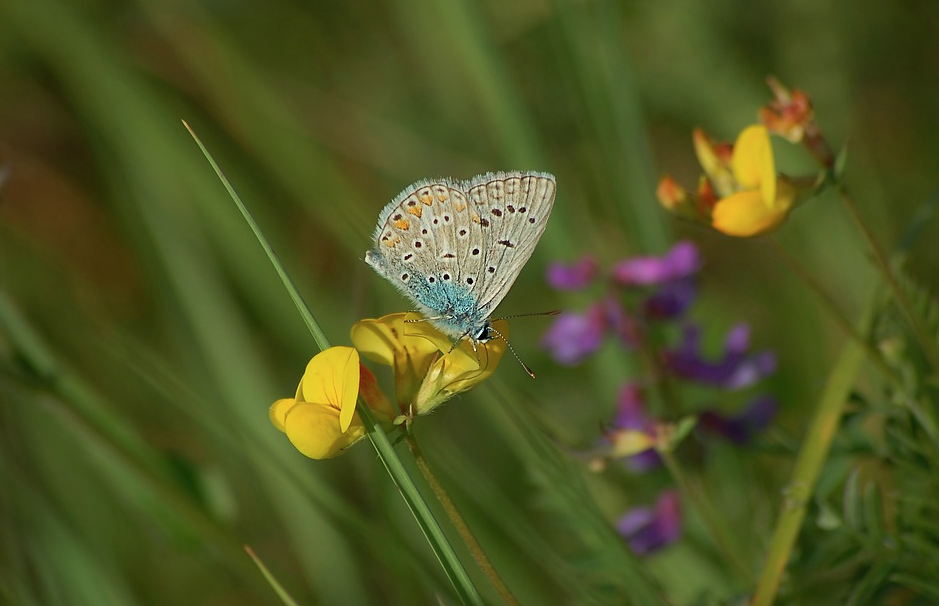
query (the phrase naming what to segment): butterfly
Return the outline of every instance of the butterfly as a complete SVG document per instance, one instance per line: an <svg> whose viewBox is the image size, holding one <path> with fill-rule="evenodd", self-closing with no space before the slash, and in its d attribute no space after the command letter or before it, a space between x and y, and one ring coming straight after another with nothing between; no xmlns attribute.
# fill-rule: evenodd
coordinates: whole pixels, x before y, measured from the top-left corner
<svg viewBox="0 0 939 606"><path fill-rule="evenodd" d="M365 261L411 299L429 322L457 342L468 337L474 343L484 343L494 336L490 316L508 292L543 234L554 203L556 188L555 176L547 173L531 171L485 173L466 181L444 178L419 181L406 188L381 210L374 234L374 247L366 252Z"/></svg>

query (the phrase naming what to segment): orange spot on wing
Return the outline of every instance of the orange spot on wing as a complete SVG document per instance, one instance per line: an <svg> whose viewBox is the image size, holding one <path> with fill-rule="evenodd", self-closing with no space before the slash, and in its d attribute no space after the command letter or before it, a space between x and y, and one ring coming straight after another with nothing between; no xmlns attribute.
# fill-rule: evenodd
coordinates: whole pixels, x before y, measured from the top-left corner
<svg viewBox="0 0 939 606"><path fill-rule="evenodd" d="M395 248L396 244L400 242L400 238L396 236L396 237L389 239L383 240L383 242L386 246L390 248Z"/></svg>
<svg viewBox="0 0 939 606"><path fill-rule="evenodd" d="M455 202L454 207L457 212L461 212L466 208L466 204L456 203Z"/></svg>
<svg viewBox="0 0 939 606"><path fill-rule="evenodd" d="M419 197L419 199L423 204L427 205L431 205L433 200L433 196L429 195L423 195Z"/></svg>
<svg viewBox="0 0 939 606"><path fill-rule="evenodd" d="M407 219L402 218L394 221L394 226L401 230L405 230L409 229L410 223Z"/></svg>
<svg viewBox="0 0 939 606"><path fill-rule="evenodd" d="M481 219L479 215L475 213L473 213L471 217L471 220L475 223L479 224L481 221Z"/></svg>
<svg viewBox="0 0 939 606"><path fill-rule="evenodd" d="M418 206L414 206L416 207L409 207L406 212L410 213L418 218L420 218L422 213L422 207Z"/></svg>

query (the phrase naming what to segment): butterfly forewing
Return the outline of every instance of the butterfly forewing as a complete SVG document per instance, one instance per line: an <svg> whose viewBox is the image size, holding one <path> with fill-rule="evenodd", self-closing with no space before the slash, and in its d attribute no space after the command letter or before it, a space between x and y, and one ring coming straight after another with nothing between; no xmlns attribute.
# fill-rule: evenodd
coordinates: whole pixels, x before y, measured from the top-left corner
<svg viewBox="0 0 939 606"><path fill-rule="evenodd" d="M513 173L484 174L467 184L467 188L480 216L482 226L485 259L480 269L484 278L475 290L480 305L490 314L506 295L531 255L544 230L553 205L556 186L553 176L543 173Z"/></svg>

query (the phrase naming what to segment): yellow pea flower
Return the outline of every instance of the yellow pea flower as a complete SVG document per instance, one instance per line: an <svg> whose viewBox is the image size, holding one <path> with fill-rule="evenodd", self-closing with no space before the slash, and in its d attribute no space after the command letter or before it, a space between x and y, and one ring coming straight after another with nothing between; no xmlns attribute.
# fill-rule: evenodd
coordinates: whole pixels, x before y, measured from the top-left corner
<svg viewBox="0 0 939 606"><path fill-rule="evenodd" d="M497 337L485 343L477 343L475 352L471 339L463 339L456 348L450 339L425 321L407 322L406 317L421 318L415 314L396 313L374 320L363 320L353 326L351 335L353 343L363 356L376 362L393 368L396 388L396 399L403 414L408 417L428 413L453 396L468 390L487 378L495 371L507 347L508 323L503 320L494 322L493 327L503 338Z"/></svg>
<svg viewBox="0 0 939 606"><path fill-rule="evenodd" d="M731 165L733 178L732 187L722 191L715 186L721 196L715 204L712 213L712 226L719 231L732 236L747 237L767 232L776 228L786 219L795 199L796 189L783 179L777 178L772 148L766 127L754 124L741 132L734 144Z"/></svg>
<svg viewBox="0 0 939 606"><path fill-rule="evenodd" d="M303 454L314 459L324 459L336 456L365 436L365 429L356 411L356 404L360 393L379 419L388 422L393 416L393 408L377 387L377 383L369 371L360 364L359 353L351 347L332 347L313 357L308 364L294 397L276 401L270 408L270 418L275 427L286 434L291 443Z"/></svg>
<svg viewBox="0 0 939 606"><path fill-rule="evenodd" d="M701 181L696 195L691 195L666 176L660 181L657 196L662 206L674 214L708 224L725 234L740 237L750 237L773 230L781 224L795 205L798 188L789 180L777 174L768 131L763 125L752 125L742 131L733 145L714 143L700 128L694 131L693 138L696 154L705 174Z"/></svg>

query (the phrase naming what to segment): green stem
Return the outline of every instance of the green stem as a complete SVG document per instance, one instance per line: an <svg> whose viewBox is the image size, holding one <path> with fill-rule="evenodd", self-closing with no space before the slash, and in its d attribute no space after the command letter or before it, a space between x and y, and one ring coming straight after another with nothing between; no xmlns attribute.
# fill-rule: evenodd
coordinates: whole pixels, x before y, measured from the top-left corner
<svg viewBox="0 0 939 606"><path fill-rule="evenodd" d="M734 549L729 532L725 525L720 522L720 516L716 514L714 506L706 492L695 485L685 472L682 466L671 450L659 450L658 452L670 474L676 483L684 501L688 503L693 503L716 545L726 560L730 562L742 579L749 583L753 581L753 574Z"/></svg>
<svg viewBox="0 0 939 606"><path fill-rule="evenodd" d="M853 339L846 346L828 379L817 406L815 414L799 452L790 481L783 492L784 499L768 550L762 573L750 606L769 606L773 603L795 542L801 529L811 497L840 421L848 396L864 358L864 348ZM873 299L859 327L860 332L867 330L874 306Z"/></svg>
<svg viewBox="0 0 939 606"><path fill-rule="evenodd" d="M878 268L884 277L900 308L911 325L912 331L924 354L935 372L939 374L939 347L923 325L919 316L915 312L911 303L900 285L883 249L876 240L857 210L856 206L843 185L839 185L838 191L848 211L872 252Z"/></svg>
<svg viewBox="0 0 939 606"><path fill-rule="evenodd" d="M418 466L432 490L479 566L506 604L514 606L521 605L504 582L488 558L469 527L450 498L447 492L439 482L427 462L413 434L409 432L407 440L411 451Z"/></svg>

